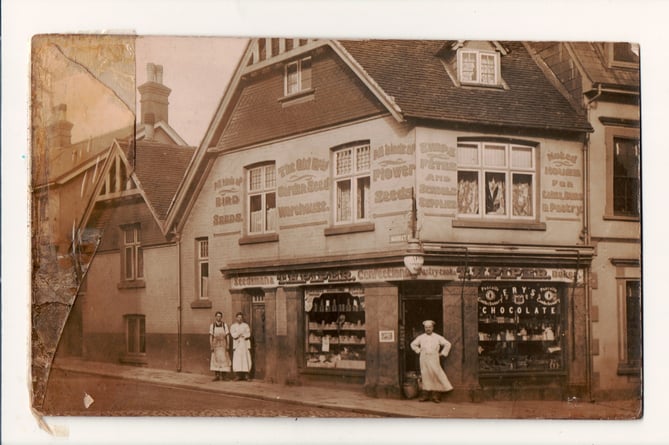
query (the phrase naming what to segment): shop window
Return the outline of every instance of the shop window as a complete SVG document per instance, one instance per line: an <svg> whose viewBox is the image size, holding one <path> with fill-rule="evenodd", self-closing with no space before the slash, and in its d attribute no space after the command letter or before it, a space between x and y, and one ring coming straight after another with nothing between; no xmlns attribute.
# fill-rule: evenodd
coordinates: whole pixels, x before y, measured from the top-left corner
<svg viewBox="0 0 669 445"><path fill-rule="evenodd" d="M305 359L307 368L324 368L346 370L365 370L366 335L364 296L359 292L326 292L311 290L305 291L306 332Z"/></svg>
<svg viewBox="0 0 669 445"><path fill-rule="evenodd" d="M559 285L548 283L517 283L511 284L483 283L479 288L478 302L479 332L479 372L481 376L525 372L550 373L560 373L565 370L563 333L562 296L563 291Z"/></svg>
<svg viewBox="0 0 669 445"><path fill-rule="evenodd" d="M537 171L535 147L501 143L475 142L459 142L457 158L458 166L457 178L458 182L458 216L463 218L519 220L535 220L537 216L536 179Z"/></svg>
<svg viewBox="0 0 669 445"><path fill-rule="evenodd" d="M499 54L492 51L483 51L467 49L460 49L458 52L458 71L459 81L463 84L487 85L494 86L499 84Z"/></svg>
<svg viewBox="0 0 669 445"><path fill-rule="evenodd" d="M247 229L249 235L272 233L276 232L277 222L276 185L276 172L275 165L272 161L272 163L254 167L248 169L247 173L248 219L248 224Z"/></svg>
<svg viewBox="0 0 669 445"><path fill-rule="evenodd" d="M138 223L121 227L121 238L122 244L121 248L122 268L122 281L126 283L134 283L136 284L143 283L144 274L143 267L143 251L141 243L141 227Z"/></svg>
<svg viewBox="0 0 669 445"><path fill-rule="evenodd" d="M335 224L350 224L367 221L370 217L370 192L371 178L370 174L371 164L370 144L364 143L337 149L333 153L334 160L333 164L335 183L335 216Z"/></svg>
<svg viewBox="0 0 669 445"><path fill-rule="evenodd" d="M311 89L312 80L311 57L307 57L289 63L285 65L284 86L284 92L285 96L293 95Z"/></svg>
<svg viewBox="0 0 669 445"><path fill-rule="evenodd" d="M640 216L641 199L640 178L640 161L641 149L638 128L614 128L607 128L607 195L606 218L638 220Z"/></svg>
<svg viewBox="0 0 669 445"><path fill-rule="evenodd" d="M197 239L197 256L198 290L198 297L201 299L207 299L209 296L208 287L209 289L209 256L208 251L209 249L208 238Z"/></svg>
<svg viewBox="0 0 669 445"><path fill-rule="evenodd" d="M619 374L638 374L641 368L642 354L642 305L640 285L640 280L623 280L620 284L622 288L623 297L624 325L622 331L623 344L624 344L621 358L618 370Z"/></svg>

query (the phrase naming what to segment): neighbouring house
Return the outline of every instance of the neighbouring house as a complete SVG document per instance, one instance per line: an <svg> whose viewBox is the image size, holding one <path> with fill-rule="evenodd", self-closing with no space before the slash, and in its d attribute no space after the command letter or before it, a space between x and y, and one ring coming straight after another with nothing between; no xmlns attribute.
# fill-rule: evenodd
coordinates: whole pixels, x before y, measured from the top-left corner
<svg viewBox="0 0 669 445"><path fill-rule="evenodd" d="M530 44L533 51L545 64L566 92L566 96L587 116L593 130L587 141L585 154L587 158L586 182L587 242L595 249L589 278L588 329L592 397L596 399L641 397L642 391L642 313L643 301L641 289L641 207L640 68L639 45L623 42L594 43L584 42L563 43L543 42Z"/></svg>

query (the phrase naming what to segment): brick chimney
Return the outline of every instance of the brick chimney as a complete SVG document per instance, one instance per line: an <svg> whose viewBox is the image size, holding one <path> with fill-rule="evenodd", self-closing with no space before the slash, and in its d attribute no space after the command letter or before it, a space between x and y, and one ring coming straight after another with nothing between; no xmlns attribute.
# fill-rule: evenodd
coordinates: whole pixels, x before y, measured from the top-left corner
<svg viewBox="0 0 669 445"><path fill-rule="evenodd" d="M168 97L172 90L162 84L163 78L163 69L162 65L158 65L151 63L147 63L147 81L138 87L141 97L140 101L141 105L141 123L146 125L146 116L153 113L154 122L163 121L168 124Z"/></svg>
<svg viewBox="0 0 669 445"><path fill-rule="evenodd" d="M59 104L53 108L51 122L47 128L47 143L49 148L64 148L71 145L71 131L73 124L67 120L66 116L67 108L66 104Z"/></svg>
<svg viewBox="0 0 669 445"><path fill-rule="evenodd" d="M149 112L144 114L144 122L145 136L144 136L146 140L152 140L154 137L154 131L155 119L154 114Z"/></svg>

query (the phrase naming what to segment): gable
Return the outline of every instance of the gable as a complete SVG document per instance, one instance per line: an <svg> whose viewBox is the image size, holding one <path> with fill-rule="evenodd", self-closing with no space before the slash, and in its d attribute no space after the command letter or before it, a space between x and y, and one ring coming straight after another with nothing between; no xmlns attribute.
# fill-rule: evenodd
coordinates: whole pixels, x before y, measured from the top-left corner
<svg viewBox="0 0 669 445"><path fill-rule="evenodd" d="M290 103L282 100L284 96L284 64L280 63L269 67L258 75L247 75L240 82L238 96L217 146L224 149L239 147L309 131L340 123L386 113L386 109L363 83L329 47L323 47L312 52L312 82L313 94L303 100Z"/></svg>

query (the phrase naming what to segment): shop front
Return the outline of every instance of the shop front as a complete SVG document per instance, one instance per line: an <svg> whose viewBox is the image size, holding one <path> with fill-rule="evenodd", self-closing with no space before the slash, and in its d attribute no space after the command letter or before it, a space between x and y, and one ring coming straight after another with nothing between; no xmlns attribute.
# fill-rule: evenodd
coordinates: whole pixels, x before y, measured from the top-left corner
<svg viewBox="0 0 669 445"><path fill-rule="evenodd" d="M261 283L264 295L266 324L264 330L265 339L255 339L264 346L265 380L281 383L329 385L346 384L361 386L368 395L376 397L408 397L403 387L412 381L420 382L419 359L409 346L410 342L423 331L422 320L435 320L437 332L444 335L454 345L443 365L456 390L450 396L452 400L539 398L560 398L581 393L585 387L585 335L583 269L478 265L466 266L438 264L440 258L428 257L428 263L414 276L400 263L389 262L381 268L370 264L332 269L312 268L229 274L232 291L243 299L257 294Z"/></svg>

